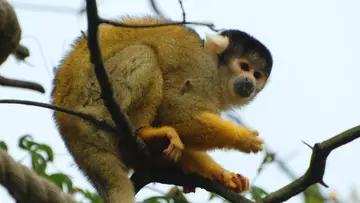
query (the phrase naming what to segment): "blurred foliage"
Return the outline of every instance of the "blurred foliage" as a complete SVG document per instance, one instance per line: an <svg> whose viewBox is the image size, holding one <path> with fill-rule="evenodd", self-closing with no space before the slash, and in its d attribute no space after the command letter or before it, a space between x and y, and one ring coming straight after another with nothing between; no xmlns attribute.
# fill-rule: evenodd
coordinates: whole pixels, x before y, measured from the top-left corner
<svg viewBox="0 0 360 203"><path fill-rule="evenodd" d="M51 147L45 144L39 143L33 140L32 136L28 135L23 135L25 136L20 137L19 141L18 146L29 153L31 162L31 167L37 174L50 180L60 187L63 191L69 193L74 194L80 194L83 196L82 203L84 201L94 203L101 203L103 202L98 194L79 188L75 187L72 181L69 176L63 173L50 173L46 172L48 164L54 162L54 153ZM8 148L4 141L0 141L0 148L7 150Z"/></svg>

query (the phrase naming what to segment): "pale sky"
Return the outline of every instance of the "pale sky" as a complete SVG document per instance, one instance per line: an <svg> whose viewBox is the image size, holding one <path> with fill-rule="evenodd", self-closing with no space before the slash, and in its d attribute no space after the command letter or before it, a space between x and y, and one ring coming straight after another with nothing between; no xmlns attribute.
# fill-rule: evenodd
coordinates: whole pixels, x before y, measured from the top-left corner
<svg viewBox="0 0 360 203"><path fill-rule="evenodd" d="M301 141L311 144L325 140L347 129L360 124L359 108L360 96L355 92L360 85L360 67L357 60L360 56L360 31L359 27L360 13L360 2L355 0L321 0L315 1L305 0L297 1L275 0L271 1L259 0L184 0L188 21L211 21L219 28L231 28L244 30L262 41L272 52L274 59L274 65L270 83L253 103L239 111L244 121L253 128L258 130L267 145L286 161L287 165L298 176L302 175L308 167L311 151ZM42 102L49 102L52 77L52 67L57 65L68 49L70 44L87 26L85 16L78 16L68 13L44 12L20 7L20 3L49 4L46 0L23 1L8 1L14 3L23 32L21 43L30 48L31 54L27 61L35 67L17 63L12 56L0 67L0 75L37 82L43 85L48 93L44 95L33 91L4 87L0 87L0 99L23 99ZM17 161L27 153L18 149L18 138L27 133L31 134L36 141L50 145L55 151L55 163L49 167L49 172L63 172L71 176L75 186L92 189L85 178L75 167L55 127L50 110L26 106L0 104L1 140L5 140L9 147L10 153ZM329 154L324 180L331 188L321 190L326 194L334 190L341 198L349 199L353 187L360 189L360 164L355 158L360 152L360 141L357 140ZM218 162L231 171L238 172L253 179L264 154L248 155L232 151L217 151L211 153ZM101 16L111 18L125 14L141 15L151 13L147 0L103 0L99 8ZM273 163L258 177L256 184L269 192L274 191L292 181ZM181 11L176 0L158 0L159 5L166 15L176 20L181 20ZM207 202L208 194L198 188L196 193L187 196L191 202L200 203ZM50 4L79 8L83 0L52 0ZM8 194L6 190L0 187L0 202L11 203L15 202ZM160 194L145 188L137 196L137 201L147 197ZM206 27L196 27L201 36L212 32ZM166 192L172 186L156 184L156 188ZM298 195L286 202L293 203L302 202ZM22 163L29 165L29 157Z"/></svg>

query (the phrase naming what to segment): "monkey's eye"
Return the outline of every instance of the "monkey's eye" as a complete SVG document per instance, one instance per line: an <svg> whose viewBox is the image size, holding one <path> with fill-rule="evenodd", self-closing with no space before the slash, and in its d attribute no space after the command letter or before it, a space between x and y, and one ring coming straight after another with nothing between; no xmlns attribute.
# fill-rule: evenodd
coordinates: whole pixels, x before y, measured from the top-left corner
<svg viewBox="0 0 360 203"><path fill-rule="evenodd" d="M240 68L245 71L249 71L250 69L248 64L244 62L241 62L240 64Z"/></svg>
<svg viewBox="0 0 360 203"><path fill-rule="evenodd" d="M255 73L254 71L254 76L257 80L258 79L262 76L261 72L256 71Z"/></svg>

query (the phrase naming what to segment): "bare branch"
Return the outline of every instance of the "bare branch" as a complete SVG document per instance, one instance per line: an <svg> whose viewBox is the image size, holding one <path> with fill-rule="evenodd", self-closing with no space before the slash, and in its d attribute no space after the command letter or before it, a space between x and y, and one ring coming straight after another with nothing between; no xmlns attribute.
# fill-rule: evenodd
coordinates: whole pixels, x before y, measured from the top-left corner
<svg viewBox="0 0 360 203"><path fill-rule="evenodd" d="M165 18L164 14L160 11L155 1L156 0L149 0L149 1L151 5L151 7L155 13L159 16L163 18Z"/></svg>
<svg viewBox="0 0 360 203"><path fill-rule="evenodd" d="M3 86L13 87L20 88L28 89L37 91L43 93L45 93L45 89L39 84L31 82L24 81L12 79L9 79L2 76L0 76L0 85Z"/></svg>
<svg viewBox="0 0 360 203"><path fill-rule="evenodd" d="M177 22L175 21L170 23L158 24L140 25L132 25L116 21L105 19L103 19L99 18L101 24L102 23L103 23L121 27L134 28L151 28L167 26L182 25L196 25L205 26L209 28L214 31L220 31L214 28L215 27L214 24L210 23L196 22Z"/></svg>
<svg viewBox="0 0 360 203"><path fill-rule="evenodd" d="M101 129L107 131L115 133L118 133L119 131L104 121L100 121L98 120L94 117L90 115L77 111L71 110L61 107L54 105L38 102L23 100L19 100L3 99L5 100L0 100L0 105L1 103L8 104L19 104L33 106L49 109L62 112L71 115L76 116L92 123Z"/></svg>
<svg viewBox="0 0 360 203"><path fill-rule="evenodd" d="M23 61L28 57L30 56L30 52L28 48L20 44L18 44L18 45L12 54L14 55L17 60Z"/></svg>
<svg viewBox="0 0 360 203"><path fill-rule="evenodd" d="M310 164L308 169L305 174L296 180L284 187L275 192L272 193L262 200L256 203L268 203L283 202L298 194L306 189L313 184L318 183L323 183L323 177L325 169L326 164L326 160L331 151L356 139L360 137L360 126L357 126L346 131L334 137L320 143L315 144L312 149L313 152L311 158Z"/></svg>
<svg viewBox="0 0 360 203"><path fill-rule="evenodd" d="M182 20L183 23L186 22L186 15L182 0L178 0L181 8L182 14L183 19Z"/></svg>

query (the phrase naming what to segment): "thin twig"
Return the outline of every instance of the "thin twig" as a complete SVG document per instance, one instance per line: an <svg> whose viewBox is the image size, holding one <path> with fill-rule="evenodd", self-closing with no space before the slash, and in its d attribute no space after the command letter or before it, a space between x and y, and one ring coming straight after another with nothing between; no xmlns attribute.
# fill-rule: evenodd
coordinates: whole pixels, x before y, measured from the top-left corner
<svg viewBox="0 0 360 203"><path fill-rule="evenodd" d="M179 2L180 7L181 7L182 15L183 19L182 17L182 22L185 23L186 21L186 15L182 0L178 0Z"/></svg>
<svg viewBox="0 0 360 203"><path fill-rule="evenodd" d="M155 13L159 16L163 18L165 18L165 16L159 9L156 3L155 4L155 0L149 0L149 1L151 5L151 7Z"/></svg>
<svg viewBox="0 0 360 203"><path fill-rule="evenodd" d="M2 76L0 76L0 86L5 86L9 87L22 88L37 91L43 93L45 93L45 89L39 84L31 82L18 80L13 79L9 79Z"/></svg>
<svg viewBox="0 0 360 203"><path fill-rule="evenodd" d="M107 131L111 132L118 133L119 131L104 121L100 121L98 120L94 117L90 115L77 111L71 110L61 107L54 105L38 102L24 100L20 100L4 99L5 100L0 100L0 105L1 103L8 104L17 104L33 106L49 109L62 112L71 115L76 116L92 123L101 129Z"/></svg>
<svg viewBox="0 0 360 203"><path fill-rule="evenodd" d="M101 24L102 23L108 24L121 27L132 28L153 28L166 26L183 25L196 25L205 26L216 32L220 30L213 28L215 27L214 24L210 23L196 22L179 22L175 21L170 23L157 24L141 25L133 25L120 22L111 20L105 19L100 18L99 20Z"/></svg>

